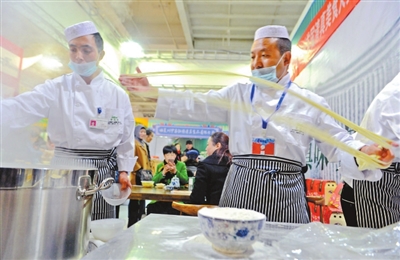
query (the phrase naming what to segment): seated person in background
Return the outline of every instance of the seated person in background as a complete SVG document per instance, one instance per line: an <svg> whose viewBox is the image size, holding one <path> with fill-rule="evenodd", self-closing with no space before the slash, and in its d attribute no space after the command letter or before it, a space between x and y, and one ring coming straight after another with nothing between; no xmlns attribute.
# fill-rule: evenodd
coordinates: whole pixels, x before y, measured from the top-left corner
<svg viewBox="0 0 400 260"><path fill-rule="evenodd" d="M229 137L225 134L221 132L215 132L208 140L206 150L208 156L198 164L194 185L190 198L190 202L194 204L207 204L218 205L221 195L226 177L230 168L232 156L229 151Z"/></svg>
<svg viewBox="0 0 400 260"><path fill-rule="evenodd" d="M199 154L200 153L199 150L193 147L193 143L192 140L187 140L186 143L186 150L185 148L184 153L185 155L188 151L192 150L196 150Z"/></svg>
<svg viewBox="0 0 400 260"><path fill-rule="evenodd" d="M189 150L186 154L187 159L185 161L186 166L188 175L188 177L192 177L195 176L196 173L199 160L199 152L196 150Z"/></svg>
<svg viewBox="0 0 400 260"><path fill-rule="evenodd" d="M156 172L153 178L154 183L163 183L167 185L171 183L171 180L174 176L178 177L181 185L187 183L188 179L186 168L186 166L184 163L177 160L177 151L175 145L168 145L163 148L164 161L157 165ZM147 207L147 214L155 213L162 214L175 214L179 216L180 212L172 208L171 203L172 202L155 201L151 201Z"/></svg>
<svg viewBox="0 0 400 260"><path fill-rule="evenodd" d="M180 161L181 161L182 154L181 151L181 147L179 143L175 143L174 146L176 147L177 151L177 160Z"/></svg>
<svg viewBox="0 0 400 260"><path fill-rule="evenodd" d="M196 151L199 155L200 153L201 152L197 149L193 147L193 144L192 140L187 140L186 143L186 148L183 152L183 155L181 157L181 161L186 162L188 159L187 153L190 151Z"/></svg>

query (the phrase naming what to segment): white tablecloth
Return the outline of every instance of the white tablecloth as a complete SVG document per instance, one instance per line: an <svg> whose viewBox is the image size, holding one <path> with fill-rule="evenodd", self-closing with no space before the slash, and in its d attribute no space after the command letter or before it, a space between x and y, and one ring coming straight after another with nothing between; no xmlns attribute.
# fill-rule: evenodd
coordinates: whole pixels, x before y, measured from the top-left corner
<svg viewBox="0 0 400 260"><path fill-rule="evenodd" d="M374 230L328 225L314 222L307 225L267 222L261 236L261 241L254 243L252 248L242 255L234 256L224 255L213 250L211 244L202 234L199 226L197 217L151 214L103 245L86 255L83 259L208 259L295 259L382 259L400 259L400 223L378 230Z"/></svg>

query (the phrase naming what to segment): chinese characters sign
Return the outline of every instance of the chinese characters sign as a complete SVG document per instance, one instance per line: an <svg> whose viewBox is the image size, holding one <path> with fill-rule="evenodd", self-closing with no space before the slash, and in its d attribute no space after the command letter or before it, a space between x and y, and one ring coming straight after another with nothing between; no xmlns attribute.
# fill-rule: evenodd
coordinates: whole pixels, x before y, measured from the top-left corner
<svg viewBox="0 0 400 260"><path fill-rule="evenodd" d="M292 61L292 80L297 77L300 73L307 65L315 55L323 46L340 25L359 2L361 0L327 0L310 23L297 44L297 46L302 50L298 57L294 57Z"/></svg>
<svg viewBox="0 0 400 260"><path fill-rule="evenodd" d="M191 126L168 125L153 125L154 130L156 135L165 136L175 137L190 138L206 139L207 138L215 132L223 131L222 130L222 129L218 127L205 127L197 126L199 127Z"/></svg>

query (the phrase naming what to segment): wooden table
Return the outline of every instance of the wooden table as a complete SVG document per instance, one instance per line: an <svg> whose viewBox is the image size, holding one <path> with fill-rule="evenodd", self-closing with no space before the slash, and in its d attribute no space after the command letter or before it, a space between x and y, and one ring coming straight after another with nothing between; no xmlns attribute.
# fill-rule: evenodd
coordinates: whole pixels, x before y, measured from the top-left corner
<svg viewBox="0 0 400 260"><path fill-rule="evenodd" d="M146 200L169 201L189 201L190 197L191 191L185 190L179 190L167 191L163 189L151 188L145 188L139 185L133 185L132 188L132 192L130 196L129 195L129 199L138 200Z"/></svg>

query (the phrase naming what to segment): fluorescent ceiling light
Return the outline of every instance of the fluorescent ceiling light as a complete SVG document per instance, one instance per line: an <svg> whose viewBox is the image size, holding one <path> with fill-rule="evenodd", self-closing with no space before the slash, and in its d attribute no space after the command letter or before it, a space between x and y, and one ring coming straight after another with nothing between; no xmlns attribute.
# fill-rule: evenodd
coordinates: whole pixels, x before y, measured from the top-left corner
<svg viewBox="0 0 400 260"><path fill-rule="evenodd" d="M40 59L40 64L44 67L48 69L56 70L62 67L63 66L61 62L56 58L55 57L43 56L41 60Z"/></svg>
<svg viewBox="0 0 400 260"><path fill-rule="evenodd" d="M43 57L43 55L41 54L33 57L27 57L23 58L22 63L21 69L24 70L30 67L41 60Z"/></svg>
<svg viewBox="0 0 400 260"><path fill-rule="evenodd" d="M140 58L144 57L144 53L142 48L138 43L131 41L129 42L125 42L121 43L120 48L121 53L125 56L131 58Z"/></svg>

